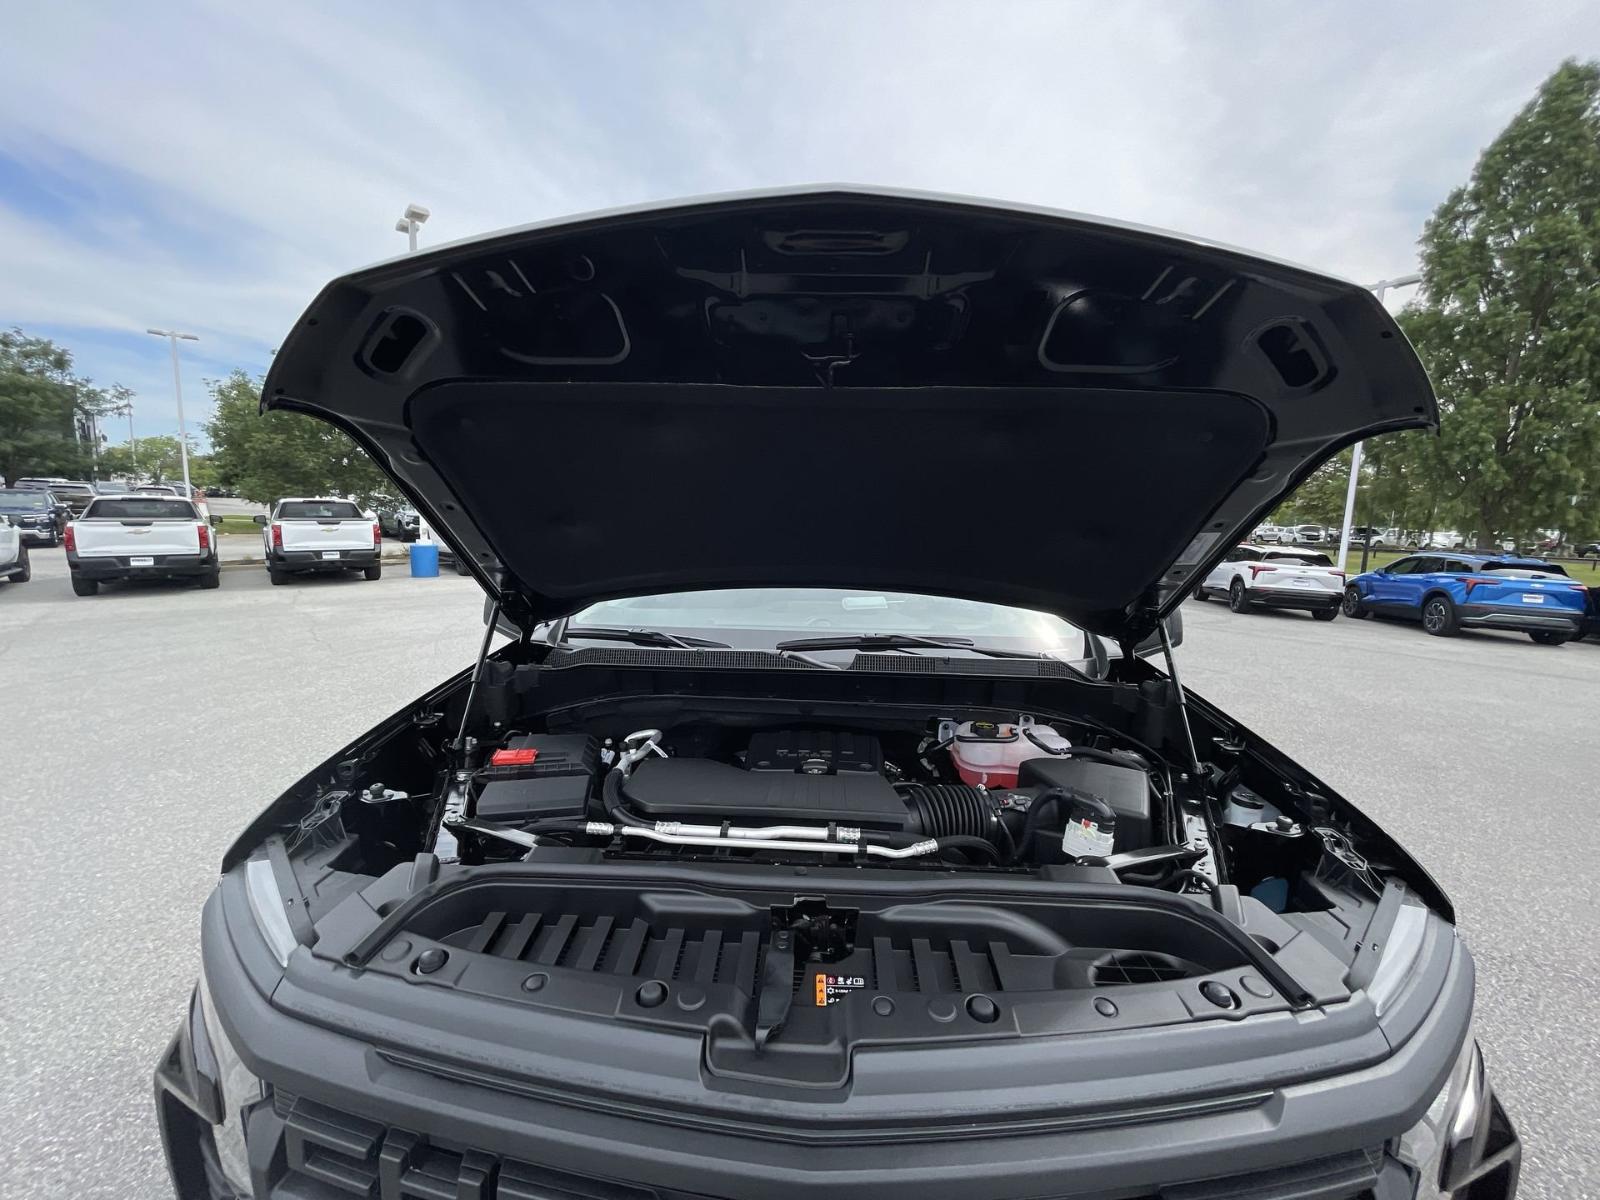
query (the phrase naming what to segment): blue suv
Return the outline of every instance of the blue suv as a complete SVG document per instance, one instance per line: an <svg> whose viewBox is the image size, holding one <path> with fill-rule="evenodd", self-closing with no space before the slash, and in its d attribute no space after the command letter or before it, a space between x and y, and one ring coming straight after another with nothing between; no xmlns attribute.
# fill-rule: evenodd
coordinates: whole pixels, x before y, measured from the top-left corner
<svg viewBox="0 0 1600 1200"><path fill-rule="evenodd" d="M1559 565L1535 560L1454 553L1413 555L1351 579L1343 592L1342 611L1347 617L1362 618L1375 613L1420 620L1425 631L1436 636L1453 636L1463 628L1493 628L1526 632L1537 644L1558 645L1581 635L1588 598L1585 586L1570 579Z"/></svg>

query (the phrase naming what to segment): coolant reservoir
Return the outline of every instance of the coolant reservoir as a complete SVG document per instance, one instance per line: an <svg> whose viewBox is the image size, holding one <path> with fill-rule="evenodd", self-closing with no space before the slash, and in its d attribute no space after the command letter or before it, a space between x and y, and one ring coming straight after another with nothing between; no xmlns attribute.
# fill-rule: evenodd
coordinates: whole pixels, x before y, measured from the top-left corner
<svg viewBox="0 0 1600 1200"><path fill-rule="evenodd" d="M1070 747L1070 742L1052 728L1023 717L1013 724L984 721L964 722L956 726L949 752L959 774L968 785L992 788L1016 787L1020 763L1028 759L1061 753Z"/></svg>

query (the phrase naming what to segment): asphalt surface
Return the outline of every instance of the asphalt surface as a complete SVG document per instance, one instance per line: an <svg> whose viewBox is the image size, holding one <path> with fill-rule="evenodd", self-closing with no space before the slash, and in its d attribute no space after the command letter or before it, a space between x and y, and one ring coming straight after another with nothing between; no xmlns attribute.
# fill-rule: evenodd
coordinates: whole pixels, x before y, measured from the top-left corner
<svg viewBox="0 0 1600 1200"><path fill-rule="evenodd" d="M155 585L112 587L93 599L72 597L59 551L39 551L32 583L0 585L0 782L10 828L0 842L0 1072L0 1197L68 1196L147 1200L169 1196L152 1114L149 1073L183 1011L198 964L198 915L226 846L257 810L309 767L471 659L481 635L481 596L471 579L410 579L398 563L376 583L351 575L270 587L260 567L228 568L218 592ZM1528 1143L1522 1196L1550 1200L1600 1196L1600 910L1595 863L1596 776L1600 776L1600 642L1546 649L1513 634L1477 633L1446 641L1380 621L1317 623L1300 614L1232 615L1220 604L1189 603L1180 665L1188 685L1285 749L1392 830L1452 893L1479 967L1479 1029L1495 1083Z"/></svg>

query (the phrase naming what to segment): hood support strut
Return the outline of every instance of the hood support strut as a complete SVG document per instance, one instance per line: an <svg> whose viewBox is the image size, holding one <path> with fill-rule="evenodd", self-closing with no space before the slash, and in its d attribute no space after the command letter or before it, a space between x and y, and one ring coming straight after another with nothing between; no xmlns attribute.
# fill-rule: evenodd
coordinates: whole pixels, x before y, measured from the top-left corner
<svg viewBox="0 0 1600 1200"><path fill-rule="evenodd" d="M1164 620L1157 620L1157 628L1168 672L1176 693L1176 700L1180 721L1187 746L1191 766L1198 778L1203 774L1190 722L1185 689L1182 684L1167 624Z"/></svg>

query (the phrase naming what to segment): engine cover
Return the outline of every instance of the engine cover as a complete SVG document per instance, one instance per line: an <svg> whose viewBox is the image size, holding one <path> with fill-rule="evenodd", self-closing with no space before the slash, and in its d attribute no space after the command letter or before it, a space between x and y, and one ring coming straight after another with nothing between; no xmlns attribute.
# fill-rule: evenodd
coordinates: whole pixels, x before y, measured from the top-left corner
<svg viewBox="0 0 1600 1200"><path fill-rule="evenodd" d="M880 774L861 771L842 771L836 774L777 770L748 771L720 761L689 758L649 758L638 764L623 790L631 809L657 820L730 821L747 824L836 822L865 828L901 830L907 825L907 808L890 783Z"/></svg>

